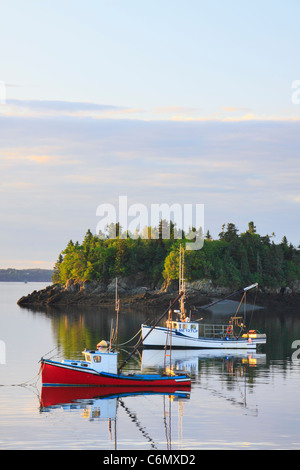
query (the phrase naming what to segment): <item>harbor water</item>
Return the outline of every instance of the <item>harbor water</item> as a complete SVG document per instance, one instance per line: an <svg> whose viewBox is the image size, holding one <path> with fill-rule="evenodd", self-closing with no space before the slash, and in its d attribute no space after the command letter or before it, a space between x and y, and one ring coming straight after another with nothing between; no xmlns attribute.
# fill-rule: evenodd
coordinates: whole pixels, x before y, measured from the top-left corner
<svg viewBox="0 0 300 470"><path fill-rule="evenodd" d="M94 348L99 341L110 337L114 309L73 307L47 310L22 308L17 305L17 300L24 295L44 287L44 283L0 283L0 449L34 449L165 450L240 449L259 450L300 449L300 312L295 308L262 309L248 310L247 318L249 326L267 334L267 344L254 351L236 351L174 350L168 360L175 371L187 372L193 378L190 392L168 394L110 393L100 388L97 392L77 390L69 392L42 390L39 372L41 356L82 359L81 351L85 348ZM127 357L138 340L138 334L142 323L162 313L145 310L140 307L135 309L121 308L119 319L118 347L121 360ZM123 372L161 372L164 365L164 351L144 350L133 356ZM221 322L228 319L228 303L224 312L219 306L217 312L204 312L203 317L206 322Z"/></svg>

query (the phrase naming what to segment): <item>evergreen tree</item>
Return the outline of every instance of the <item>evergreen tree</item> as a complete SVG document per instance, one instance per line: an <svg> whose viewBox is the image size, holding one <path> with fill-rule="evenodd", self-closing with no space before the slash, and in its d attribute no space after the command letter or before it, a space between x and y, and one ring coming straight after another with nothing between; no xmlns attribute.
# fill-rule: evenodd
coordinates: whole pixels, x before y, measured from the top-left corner
<svg viewBox="0 0 300 470"><path fill-rule="evenodd" d="M252 221L248 223L248 233L252 234L256 233L256 228L253 221Z"/></svg>
<svg viewBox="0 0 300 470"><path fill-rule="evenodd" d="M62 253L60 253L57 261L55 264L53 269L52 282L55 284L60 282L60 265L61 265L63 261L63 257Z"/></svg>
<svg viewBox="0 0 300 470"><path fill-rule="evenodd" d="M205 236L205 240L210 241L212 241L212 237L209 230L208 229Z"/></svg>
<svg viewBox="0 0 300 470"><path fill-rule="evenodd" d="M247 231L239 236L237 227L232 223L223 226L218 240L212 240L208 230L206 234L203 249L186 251L185 262L185 276L186 280L210 279L220 285L238 287L246 283L259 282L261 286L279 287L300 279L300 252L284 236L281 243L277 245L272 241L268 235L262 236L256 233L256 229L253 222L249 222ZM145 239L140 237L136 239L102 238L95 236L88 229L82 243L70 241L60 254L54 268L52 281L64 284L70 279L78 281L92 280L111 281L116 275L121 276L143 272L152 285L162 282L163 278L170 279L178 279L178 253L179 245L189 243L191 236L178 240L173 237L163 238L164 229L169 230L171 225L171 235L175 233L174 225L162 220L158 228L152 227L146 229L152 232L158 231L160 238L156 239L151 238ZM120 228L113 224L108 229L116 232Z"/></svg>

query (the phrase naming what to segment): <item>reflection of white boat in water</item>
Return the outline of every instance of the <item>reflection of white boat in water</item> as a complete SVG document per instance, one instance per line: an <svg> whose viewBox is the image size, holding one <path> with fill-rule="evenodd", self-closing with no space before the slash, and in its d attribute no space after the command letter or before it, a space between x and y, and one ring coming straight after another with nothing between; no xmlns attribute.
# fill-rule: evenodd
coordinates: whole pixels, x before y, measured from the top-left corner
<svg viewBox="0 0 300 470"><path fill-rule="evenodd" d="M226 299L238 294L242 294L242 298L235 315L231 317L228 324L207 324L199 323L202 319L196 320L192 320L186 315L185 306L185 283L183 277L183 268L180 260L179 290L179 294L177 299L180 303L180 310L174 310L176 317L174 321L172 309L169 310L169 315L164 327L160 326L157 321L155 326L142 325L143 347L157 347L157 348L169 346L173 348L220 349L255 349L258 345L266 343L266 335L254 330L247 330L245 322L246 308L244 311L244 316L239 316L238 313L243 302L246 302L246 295L249 290L259 287L257 283L232 293ZM204 307L198 307L199 311L206 309L220 302L224 299L220 299ZM181 257L181 248L180 250L180 259Z"/></svg>
<svg viewBox="0 0 300 470"><path fill-rule="evenodd" d="M178 372L190 374L194 374L198 372L199 365L199 361L217 359L226 361L231 360L239 360L240 363L252 367L256 367L265 364L266 360L266 354L259 354L254 350L232 349L201 349L197 350L193 349L178 349L172 351L171 357L167 359L169 363L169 367ZM152 349L148 348L143 350L142 357L142 364L143 370L163 368L166 361L165 353L163 349Z"/></svg>

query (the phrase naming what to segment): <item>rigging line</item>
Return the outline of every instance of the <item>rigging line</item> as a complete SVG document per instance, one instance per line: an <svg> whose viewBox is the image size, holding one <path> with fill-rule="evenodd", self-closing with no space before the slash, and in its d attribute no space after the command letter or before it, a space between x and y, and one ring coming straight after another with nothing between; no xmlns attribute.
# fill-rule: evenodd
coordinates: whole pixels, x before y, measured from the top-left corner
<svg viewBox="0 0 300 470"><path fill-rule="evenodd" d="M166 338L166 341L164 349L165 350L164 357L164 369L166 372L167 362L167 356L169 356L169 371L171 375L172 365L171 358L172 338L172 311L170 308L169 313L168 322L168 326ZM168 340L169 342L169 354L167 354L168 344Z"/></svg>
<svg viewBox="0 0 300 470"><path fill-rule="evenodd" d="M137 342L134 346L131 347L136 348L137 348L138 344L143 341L142 332L142 328L140 331L140 336Z"/></svg>
<svg viewBox="0 0 300 470"><path fill-rule="evenodd" d="M143 330L141 328L133 337L126 342L119 344L117 345L119 346L123 346L127 344L137 337L139 333ZM115 344L114 345L115 347Z"/></svg>
<svg viewBox="0 0 300 470"><path fill-rule="evenodd" d="M202 306L196 306L194 307L195 311L192 313L198 313L198 311L205 310L212 306L213 306L218 303L223 301L233 296L241 293L244 292L244 289L240 289L240 290L234 292L227 296L217 300L211 303L201 307Z"/></svg>
<svg viewBox="0 0 300 470"><path fill-rule="evenodd" d="M138 342L135 348L132 352L127 358L121 365L118 369L118 372L119 374L122 369L127 363L130 358L135 354L137 350L141 345L146 338L152 331L157 324L158 326L158 324L166 314L175 304L182 296L185 293L181 292L171 304L156 321L155 323L147 334L143 338L141 334L141 338Z"/></svg>
<svg viewBox="0 0 300 470"><path fill-rule="evenodd" d="M59 345L57 345L57 346L42 356L45 357L46 356L57 349L59 349Z"/></svg>
<svg viewBox="0 0 300 470"><path fill-rule="evenodd" d="M244 292L244 293L237 309L235 315L231 318L235 318L236 317L238 313L242 303L246 295L246 292Z"/></svg>
<svg viewBox="0 0 300 470"><path fill-rule="evenodd" d="M246 291L245 291L240 302L235 314L232 318L232 321L236 319L236 325L239 326L237 322L238 318L237 315L244 299L246 299ZM243 326L241 323L240 328L240 330L238 334L235 336L238 338L240 337L243 330ZM244 317L243 324L245 323L245 319L246 311L244 311Z"/></svg>
<svg viewBox="0 0 300 470"><path fill-rule="evenodd" d="M36 385L39 376L41 372L41 365L38 372L33 378L32 378L25 382L20 383L16 384L0 384L0 386L5 387L5 386L10 387L14 387L23 386L23 387L27 386ZM36 380L33 384L32 382L36 377Z"/></svg>
<svg viewBox="0 0 300 470"><path fill-rule="evenodd" d="M252 311L250 316L249 325L249 330L250 328L250 327L252 320L254 312L254 310L256 303L258 291L258 286L256 286L255 296L253 305L252 306Z"/></svg>

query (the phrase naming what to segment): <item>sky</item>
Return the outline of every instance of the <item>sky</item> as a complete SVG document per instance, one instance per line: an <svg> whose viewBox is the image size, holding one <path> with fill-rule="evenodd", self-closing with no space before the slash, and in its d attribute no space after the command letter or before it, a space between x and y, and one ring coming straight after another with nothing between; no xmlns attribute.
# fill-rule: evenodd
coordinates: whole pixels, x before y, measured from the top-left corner
<svg viewBox="0 0 300 470"><path fill-rule="evenodd" d="M284 235L297 247L300 243L300 168L299 151L300 121L299 0L159 0L71 0L12 0L1 3L0 57L0 268L51 268L70 239L81 242L88 228L95 233L98 222L97 207L103 204L112 204L117 207L120 196L127 196L129 205L142 204L149 208L154 204L204 204L204 229L217 238L223 224L234 223L241 233L247 230L249 221L254 221L258 234L275 234L274 242L279 243Z"/></svg>

